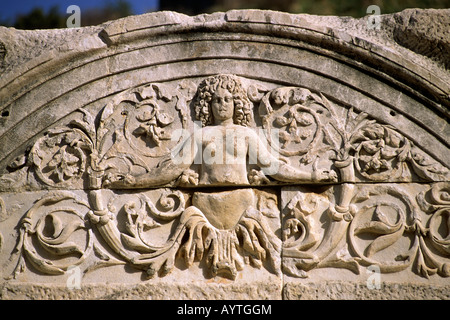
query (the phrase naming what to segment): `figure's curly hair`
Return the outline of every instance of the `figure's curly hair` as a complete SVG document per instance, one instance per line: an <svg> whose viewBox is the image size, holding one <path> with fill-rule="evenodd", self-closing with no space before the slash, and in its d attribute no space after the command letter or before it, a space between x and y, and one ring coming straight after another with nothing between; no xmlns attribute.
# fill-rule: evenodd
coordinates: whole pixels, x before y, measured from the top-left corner
<svg viewBox="0 0 450 320"><path fill-rule="evenodd" d="M234 102L234 113L233 120L235 124L247 126L251 123L252 117L252 106L247 94L240 81L236 76L232 75L221 74L219 75L211 76L202 81L198 87L197 93L194 102L195 113L196 119L201 121L203 127L213 123L213 117L211 109L211 101L216 90L221 87L221 88L226 89L232 94Z"/></svg>

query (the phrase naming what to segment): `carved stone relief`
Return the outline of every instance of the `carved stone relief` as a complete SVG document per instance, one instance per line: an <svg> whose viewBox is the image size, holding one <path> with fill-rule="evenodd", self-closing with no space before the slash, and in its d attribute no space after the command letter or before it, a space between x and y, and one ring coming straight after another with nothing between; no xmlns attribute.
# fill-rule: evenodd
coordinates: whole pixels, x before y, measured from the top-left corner
<svg viewBox="0 0 450 320"><path fill-rule="evenodd" d="M177 256L182 259L186 267L190 267L194 262L202 262L206 268L205 275L209 277L219 275L233 280L246 263L258 268L265 267L271 272L276 274L280 272L280 259L281 241L275 234L275 230L279 228L279 215L277 197L273 192L247 189L209 193L186 193L169 189L157 189L149 192L119 194L100 190L93 190L88 194L89 202L72 192L60 191L51 192L39 199L21 220L19 241L14 251L18 257L13 276L17 276L25 269L25 259L37 270L45 274L62 274L71 266L81 266L84 273L103 267L120 264L128 264L144 272L145 278L162 277L172 271ZM235 220L211 216L219 213L223 213L230 209L234 210ZM217 203L222 204L222 212L214 211L212 206ZM230 206L223 205L224 201L228 202ZM189 200L193 205L186 205Z"/></svg>
<svg viewBox="0 0 450 320"><path fill-rule="evenodd" d="M51 283L53 276L65 276L76 266L86 278L103 270L126 273L141 273L140 281L158 281L176 275L193 274L196 281L206 280L239 282L250 272L263 272L280 281L303 281L323 277L322 269L338 277L361 276L363 268L375 266L384 274L436 280L450 276L450 172L445 160L436 158L396 126L394 121L388 122L364 112L368 106L346 104L331 94L306 86L292 86L229 73L218 73L136 85L101 98L95 108L88 104L39 135L27 149L10 163L0 178L0 248L3 278L19 282L36 275ZM28 195L20 200L20 193Z"/></svg>
<svg viewBox="0 0 450 320"><path fill-rule="evenodd" d="M448 235L448 183L434 183L431 187L419 185L358 185L350 191L346 186L334 187L321 193L308 190L291 188L284 193L283 236L284 236L283 265L285 273L298 277L308 277L308 271L317 268L345 268L359 275L361 266L377 265L383 273L395 273L409 268L421 276L428 278L435 273L443 277L449 277ZM341 202L333 203L335 196L341 195L344 189L349 192L347 210L342 210Z"/></svg>
<svg viewBox="0 0 450 320"><path fill-rule="evenodd" d="M439 182L415 195L402 186L361 184L355 182L422 181L446 180L449 170L431 159L391 126L379 123L366 114L334 105L322 94L315 94L305 88L281 87L271 90L255 86L236 76L222 74L206 78L197 85L186 79L174 89L158 84L150 84L127 90L113 97L101 112L98 126L94 120L97 116L80 109L79 118L60 128L51 129L33 145L29 153L3 181L25 170L41 185L53 189L87 187L84 199L70 191L52 191L36 201L19 222L20 235L14 254L18 259L14 277L24 270L26 260L39 271L46 274L62 274L72 265L82 265L92 255L98 260L87 264L84 271L116 264L128 264L143 271L149 277L166 275L174 268L176 259L181 258L188 269L195 262L202 262L209 275L235 279L242 266L264 267L274 274L284 272L290 276L307 277L309 270L323 267L346 268L357 273L360 265L379 265L382 272L397 272L412 266L424 277L437 273L442 276L449 276L448 251L448 234L442 235L439 229L448 222L448 183ZM276 192L246 188L250 185L266 186L280 183L329 185L325 196L301 189L282 189L281 218L279 208L280 199ZM150 191L111 193L107 189L158 188ZM392 255L378 257L378 253L388 251L394 246ZM202 186L217 186L215 191L198 189Z"/></svg>

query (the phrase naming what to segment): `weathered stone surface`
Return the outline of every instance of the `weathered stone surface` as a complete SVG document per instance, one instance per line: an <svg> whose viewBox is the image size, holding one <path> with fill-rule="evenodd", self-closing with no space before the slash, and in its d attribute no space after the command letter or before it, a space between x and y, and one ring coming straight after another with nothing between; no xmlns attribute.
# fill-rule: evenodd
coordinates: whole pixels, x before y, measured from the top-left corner
<svg viewBox="0 0 450 320"><path fill-rule="evenodd" d="M378 289L369 289L366 283L353 283L338 281L329 281L325 283L316 283L312 282L305 284L286 284L283 293L283 297L288 300L446 300L450 299L448 286L401 283L392 283L384 284Z"/></svg>
<svg viewBox="0 0 450 320"><path fill-rule="evenodd" d="M428 11L416 10L408 10L401 13L394 15L394 19L398 22L394 30L394 40L406 48L430 58L442 64L446 69L450 69L450 48L448 39L449 35L449 28L441 28L440 26L450 25L450 10L432 10Z"/></svg>
<svg viewBox="0 0 450 320"><path fill-rule="evenodd" d="M237 10L193 17L171 12L160 12L116 20L91 28L27 31L1 28L0 133L0 285L2 299L443 299L449 299L450 251L450 170L449 127L450 82L444 49L449 39L445 27L448 10L410 10L380 17L378 29L369 24L368 19L300 15L258 10ZM426 35L424 29L427 21L434 21Z"/></svg>
<svg viewBox="0 0 450 320"><path fill-rule="evenodd" d="M79 289L69 289L64 285L48 285L44 286L35 284L15 284L9 283L1 287L0 298L4 300L76 300L80 299L85 300L158 300L164 299L191 300L275 300L281 299L281 287L279 283L272 283L267 281L236 284L232 283L226 284L222 281L217 283L191 283L187 284L183 283L178 284L176 283L145 283L120 285L115 283L99 284L92 285L86 284Z"/></svg>

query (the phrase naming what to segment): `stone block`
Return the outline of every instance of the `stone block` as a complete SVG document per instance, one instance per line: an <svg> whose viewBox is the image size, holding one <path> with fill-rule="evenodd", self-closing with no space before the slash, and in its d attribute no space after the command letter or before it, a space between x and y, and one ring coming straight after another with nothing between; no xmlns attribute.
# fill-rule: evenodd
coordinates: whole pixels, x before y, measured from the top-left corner
<svg viewBox="0 0 450 320"><path fill-rule="evenodd" d="M191 17L173 12L159 12L125 18L88 28L31 31L0 27L0 280L0 299L449 299L450 251L450 160L449 135L450 80L443 51L433 49L449 43L445 28L449 10L415 10L380 16L380 29L371 28L367 17L360 19L292 14L259 10L238 10ZM423 32L433 20L429 35Z"/></svg>

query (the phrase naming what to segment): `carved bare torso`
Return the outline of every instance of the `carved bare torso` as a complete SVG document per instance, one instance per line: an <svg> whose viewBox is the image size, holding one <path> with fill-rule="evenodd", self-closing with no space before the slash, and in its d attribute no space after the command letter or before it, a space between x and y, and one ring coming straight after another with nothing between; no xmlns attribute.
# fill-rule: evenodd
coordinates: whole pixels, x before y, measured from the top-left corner
<svg viewBox="0 0 450 320"><path fill-rule="evenodd" d="M245 139L245 136L248 136L250 129L236 125L231 125L230 127L216 126L203 127L202 134L201 148L198 152L202 152L202 162L199 182L202 184L210 183L233 184L248 184L247 173L247 159L249 139Z"/></svg>

